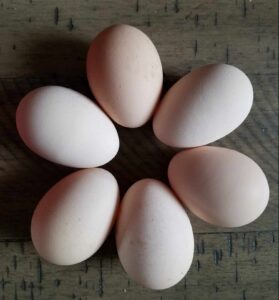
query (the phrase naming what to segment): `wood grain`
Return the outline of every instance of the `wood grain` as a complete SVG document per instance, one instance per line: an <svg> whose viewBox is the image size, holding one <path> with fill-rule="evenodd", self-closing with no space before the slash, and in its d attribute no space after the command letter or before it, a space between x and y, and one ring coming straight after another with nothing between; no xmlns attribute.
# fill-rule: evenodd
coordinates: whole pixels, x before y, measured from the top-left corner
<svg viewBox="0 0 279 300"><path fill-rule="evenodd" d="M277 276L278 262L275 257L278 250L278 232L240 233L206 234L196 234L195 257L189 273L181 282L174 287L164 291L153 291L142 288L130 281L123 271L110 240L105 245L95 256L83 263L66 268L51 265L39 260L30 241L13 242L9 241L0 243L0 252L4 254L0 258L0 296L4 299L91 299L99 298L108 299L146 299L150 300L167 299L171 300L198 299L254 299L275 299L278 294Z"/></svg>
<svg viewBox="0 0 279 300"><path fill-rule="evenodd" d="M0 299L91 299L95 298L116 299L278 299L278 78L278 4L276 0L194 1L150 1L144 0L126 1L20 0L0 1ZM254 87L255 99L251 113L245 122L231 134L214 144L242 151L255 160L265 170L271 189L269 206L260 218L245 227L229 230L208 225L191 215L196 241L196 251L192 267L185 280L169 290L158 292L148 291L129 281L119 264L116 254L113 238L109 238L98 254L85 263L68 268L56 267L40 261L31 244L29 230L31 215L36 204L44 193L58 180L74 170L49 163L31 153L19 139L15 126L15 112L18 102L30 89L49 84L57 84L73 88L91 97L85 77L85 59L88 46L98 31L113 23L127 23L137 26L151 37L159 51L165 71L165 91L180 77L199 65L215 62L226 62L237 66L247 73ZM166 170L169 160L177 150L165 146L155 139L149 124L141 128L133 130L117 127L121 140L121 147L116 159L105 166L118 178L122 194L132 183L141 178L152 177L166 181Z"/></svg>

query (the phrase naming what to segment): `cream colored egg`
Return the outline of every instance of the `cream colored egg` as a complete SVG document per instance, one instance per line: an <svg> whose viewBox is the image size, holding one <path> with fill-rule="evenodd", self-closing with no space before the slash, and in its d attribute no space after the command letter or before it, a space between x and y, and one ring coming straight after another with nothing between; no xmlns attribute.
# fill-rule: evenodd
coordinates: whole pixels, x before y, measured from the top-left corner
<svg viewBox="0 0 279 300"><path fill-rule="evenodd" d="M130 277L142 286L153 289L166 289L178 283L186 274L190 267L193 258L194 244L193 234L191 225L187 215L182 206L168 187L159 181L152 179L145 179L139 181L132 185L125 195L121 207L116 229L116 237L117 249L120 260L124 268Z"/></svg>
<svg viewBox="0 0 279 300"><path fill-rule="evenodd" d="M128 25L114 25L99 33L92 43L88 52L87 59L87 75L90 87L98 102L114 121L123 126L132 128L141 126L148 121L152 114L161 92L163 80L163 76L162 67L159 55L153 43L143 32L136 28Z"/></svg>
<svg viewBox="0 0 279 300"><path fill-rule="evenodd" d="M217 147L212 147L207 146L183 151L175 155L169 164L168 173L169 180L172 187L175 192L180 198L185 206L191 210L196 215L205 221L209 223L224 227L236 227L245 225L253 221L262 214L267 205L269 197L269 187L265 175L259 166L251 159L245 155L233 150Z"/></svg>
<svg viewBox="0 0 279 300"><path fill-rule="evenodd" d="M195 147L208 144L225 136L238 127L244 120L247 116L251 108L253 100L253 90L249 78L240 70L234 66L223 64L213 64L204 66L193 71L179 80L165 95L159 108L155 115L153 122L153 129L155 134L159 140L168 145L176 147Z"/></svg>
<svg viewBox="0 0 279 300"><path fill-rule="evenodd" d="M40 256L51 263L59 265L70 265L78 263L88 258L98 250L106 238L112 226L114 221L119 199L119 191L117 182L113 175L104 169L96 168L78 171L66 177L53 186L44 196L38 204L33 214L31 226L31 234L33 243Z"/></svg>
<svg viewBox="0 0 279 300"><path fill-rule="evenodd" d="M19 134L26 145L34 152L46 159L56 163L68 166L80 168L96 167L104 164L111 160L116 154L119 148L119 139L115 127L111 121L98 106L89 99L81 94L68 88L57 86L46 86L34 90L28 93L21 101L17 109L16 116L16 123Z"/></svg>

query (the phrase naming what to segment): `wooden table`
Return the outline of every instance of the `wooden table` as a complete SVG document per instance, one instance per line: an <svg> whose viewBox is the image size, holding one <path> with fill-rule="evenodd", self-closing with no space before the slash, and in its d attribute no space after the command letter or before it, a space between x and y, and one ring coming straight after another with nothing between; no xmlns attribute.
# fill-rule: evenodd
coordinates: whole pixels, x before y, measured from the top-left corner
<svg viewBox="0 0 279 300"><path fill-rule="evenodd" d="M269 299L278 299L278 139L277 99L278 59L278 5L276 0L194 1L171 0L157 1L137 0L133 1L15 0L0 0L0 299L99 299L201 299ZM214 144L239 150L254 159L265 170L271 189L270 203L261 217L249 225L231 230L211 226L190 215L195 234L195 254L192 266L186 278L174 287L164 291L153 291L145 289L130 281L120 265L116 254L114 240L111 236L100 251L86 262L70 267L57 267L40 260L31 244L29 231L31 215L36 204L44 193L58 180L74 170L47 162L30 152L19 139L15 126L15 109L22 96L32 88L48 84L64 85L90 95L85 76L85 59L88 46L98 31L113 23L127 23L137 26L150 36L158 48L164 68L166 89L190 69L205 64L215 62L224 62L235 65L245 71L252 81L255 93L255 100L251 113L243 125L228 136ZM114 161L105 166L118 178L122 193L136 180L145 177L153 177L166 181L166 166L175 151L159 143L153 136L150 123L141 128L132 130L118 127L121 140L120 152Z"/></svg>

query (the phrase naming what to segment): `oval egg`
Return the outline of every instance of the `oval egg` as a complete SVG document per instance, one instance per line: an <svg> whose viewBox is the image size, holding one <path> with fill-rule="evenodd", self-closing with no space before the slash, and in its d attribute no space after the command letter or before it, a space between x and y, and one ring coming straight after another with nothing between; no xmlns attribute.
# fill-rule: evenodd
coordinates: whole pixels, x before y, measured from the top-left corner
<svg viewBox="0 0 279 300"><path fill-rule="evenodd" d="M253 89L249 79L243 72L234 66L223 64L213 64L201 67L191 72L179 80L165 95L153 120L153 130L158 139L170 146L187 148L201 146L215 141L227 135L239 126L247 116L251 108L253 100Z"/></svg>
<svg viewBox="0 0 279 300"><path fill-rule="evenodd" d="M113 224L119 201L119 191L117 182L113 175L104 169L94 168L75 172L66 177L53 186L44 196L38 204L33 214L31 226L31 234L33 243L40 256L49 262L59 265L70 265L78 263L88 258L96 252L103 243L109 232Z"/></svg>
<svg viewBox="0 0 279 300"><path fill-rule="evenodd" d="M163 80L163 74L162 67L159 55L153 43L143 32L136 28L128 25L114 25L99 33L92 43L88 52L87 59L87 77L92 91L96 99L103 108L114 121L123 126L133 128L141 126L148 121L152 114L161 92Z"/></svg>
<svg viewBox="0 0 279 300"><path fill-rule="evenodd" d="M118 254L121 262L124 268L130 277L138 283L145 287L153 289L166 289L178 283L186 274L190 267L193 258L194 244L193 234L191 225L187 215L182 206L168 187L159 181L152 179L143 179L132 185L126 193L122 201L116 228L116 241Z"/></svg>
<svg viewBox="0 0 279 300"><path fill-rule="evenodd" d="M111 160L116 154L119 148L119 139L115 127L111 121L100 108L89 99L81 94L65 87L55 86L46 86L34 90L28 93L21 101L16 112L16 123L19 134L26 145L33 151L44 158L53 162L71 167L82 168L96 167L104 164Z"/></svg>
<svg viewBox="0 0 279 300"><path fill-rule="evenodd" d="M233 150L217 147L207 146L183 151L175 155L169 164L168 173L170 184L185 206L191 210L195 215L207 222L216 225L224 227L236 227L245 225L253 221L261 215L267 205L269 197L269 187L265 175L259 166L251 159L245 155Z"/></svg>

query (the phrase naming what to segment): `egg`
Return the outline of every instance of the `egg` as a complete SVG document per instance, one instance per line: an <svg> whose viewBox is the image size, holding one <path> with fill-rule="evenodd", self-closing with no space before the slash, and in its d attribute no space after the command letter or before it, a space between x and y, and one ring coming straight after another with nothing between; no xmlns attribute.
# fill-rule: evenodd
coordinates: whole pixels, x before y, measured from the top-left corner
<svg viewBox="0 0 279 300"><path fill-rule="evenodd" d="M190 222L186 213L182 206L169 188L161 182L154 179L143 179L132 185L126 193L123 199L116 227L116 241L118 254L123 267L131 278L142 286L152 289L166 289L178 283L185 275L189 269L193 258L194 244L193 232Z"/></svg>
<svg viewBox="0 0 279 300"><path fill-rule="evenodd" d="M31 235L33 243L37 251L42 258L51 263L59 265L70 265L78 263L88 258L98 250L106 238L114 222L119 200L119 190L117 182L113 175L109 172L100 168L93 168L75 172L64 178L56 184L46 193L38 204L33 215L31 225Z"/></svg>
<svg viewBox="0 0 279 300"><path fill-rule="evenodd" d="M204 146L202 147L183 151L175 155L169 164L168 175L171 186L186 207L190 209L195 215L207 222L216 225L224 227L236 227L245 225L253 221L261 215L267 205L269 197L269 187L265 175L259 166L251 159L245 155L233 150L219 147Z"/></svg>
<svg viewBox="0 0 279 300"><path fill-rule="evenodd" d="M90 46L87 57L87 76L90 87L96 99L109 116L117 123L123 126L131 128L140 127L150 119L160 95L163 81L163 74L162 67L159 55L154 45L147 35L135 27L127 25L114 25L99 33Z"/></svg>
<svg viewBox="0 0 279 300"><path fill-rule="evenodd" d="M33 151L42 157L50 161L67 166L79 168L84 168L100 166L111 160L117 154L119 147L119 138L115 127L111 121L100 108L89 99L81 94L68 88L57 86L46 86L34 90L28 93L21 101L18 106L16 113L16 123L19 134L26 145Z"/></svg>
<svg viewBox="0 0 279 300"><path fill-rule="evenodd" d="M164 97L155 115L153 122L153 130L158 139L169 146L180 147L184 148L202 146L215 141L227 135L239 126L246 118L251 108L253 100L253 89L249 79L242 71L233 66L225 64L212 64L198 68L182 78L174 84Z"/></svg>

